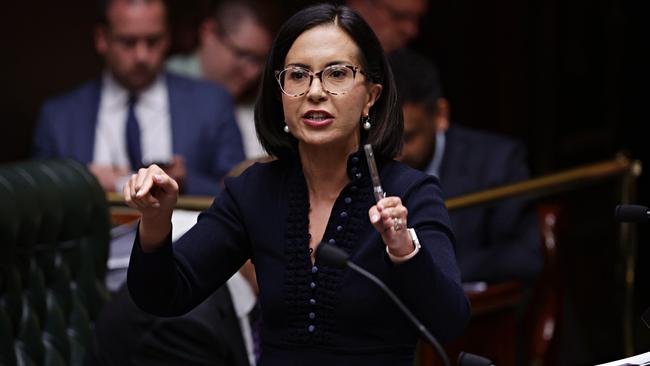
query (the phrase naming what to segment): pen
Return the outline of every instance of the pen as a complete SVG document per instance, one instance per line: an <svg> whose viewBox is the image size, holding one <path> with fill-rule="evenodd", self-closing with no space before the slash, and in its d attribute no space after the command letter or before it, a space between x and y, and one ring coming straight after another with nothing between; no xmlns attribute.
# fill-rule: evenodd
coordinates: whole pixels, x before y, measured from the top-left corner
<svg viewBox="0 0 650 366"><path fill-rule="evenodd" d="M364 149L371 177L373 188L373 193L375 198L377 202L386 196L386 195L381 186L381 185L372 147L370 144L364 145Z"/></svg>

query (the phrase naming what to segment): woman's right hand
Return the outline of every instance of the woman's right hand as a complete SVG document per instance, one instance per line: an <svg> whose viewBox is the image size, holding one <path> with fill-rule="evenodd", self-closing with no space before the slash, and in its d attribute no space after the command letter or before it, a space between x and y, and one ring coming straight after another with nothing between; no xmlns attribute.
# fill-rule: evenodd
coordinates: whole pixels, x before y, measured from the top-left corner
<svg viewBox="0 0 650 366"><path fill-rule="evenodd" d="M123 188L123 194L127 205L141 212L141 220L139 230L141 247L145 251L155 250L164 240L171 230L171 217L178 198L179 190L177 182L167 175L159 166L153 164L149 167L139 169L138 174L133 174Z"/></svg>

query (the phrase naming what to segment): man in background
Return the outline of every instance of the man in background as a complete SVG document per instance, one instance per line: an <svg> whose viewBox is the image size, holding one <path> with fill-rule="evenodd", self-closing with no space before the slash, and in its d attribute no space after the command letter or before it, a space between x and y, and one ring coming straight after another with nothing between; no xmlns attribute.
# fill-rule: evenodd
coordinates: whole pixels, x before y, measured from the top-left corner
<svg viewBox="0 0 650 366"><path fill-rule="evenodd" d="M502 136L464 128L450 123L450 105L444 97L435 66L423 57L407 50L403 49L390 55L389 59L393 70L404 115L404 145L400 160L413 167L438 177L446 198L454 197L524 180L529 178L524 145ZM490 283L513 280L532 281L541 270L542 258L536 212L531 202L520 198L513 198L494 203L486 207L475 207L449 212L456 239L456 254L463 282L486 282Z"/></svg>
<svg viewBox="0 0 650 366"><path fill-rule="evenodd" d="M127 286L122 286L105 305L96 322L91 340L91 348L85 363L90 366L141 366L180 365L207 366L211 365L236 366L254 366L260 355L259 331L261 326L260 309L257 303L258 288L252 263L248 261L225 285L220 287L203 302L186 314L178 317L157 317L140 310L131 299Z"/></svg>
<svg viewBox="0 0 650 366"><path fill-rule="evenodd" d="M169 74L163 71L164 59L169 46L169 36L166 4L161 0L106 0L100 4L100 16L95 35L95 45L98 53L104 58L106 70L98 80L94 80L67 94L47 101L42 108L34 138L34 156L45 158L71 158L86 164L107 191L119 191L131 172L151 163L158 163L179 183L183 194L216 195L220 190L220 181L235 165L244 159L241 137L236 124L230 95L221 87Z"/></svg>
<svg viewBox="0 0 650 366"><path fill-rule="evenodd" d="M257 83L273 38L274 11L268 1L242 0L221 0L212 4L209 15L198 27L198 47L195 52L189 55L180 55L172 57L166 64L169 70L186 76L208 80L223 85L237 102L236 115L243 140L246 157L250 159L266 155L257 139L254 125L253 106Z"/></svg>
<svg viewBox="0 0 650 366"><path fill-rule="evenodd" d="M418 35L420 18L427 12L428 0L348 0L347 4L361 15L369 24L377 36L386 54L405 47L407 43Z"/></svg>

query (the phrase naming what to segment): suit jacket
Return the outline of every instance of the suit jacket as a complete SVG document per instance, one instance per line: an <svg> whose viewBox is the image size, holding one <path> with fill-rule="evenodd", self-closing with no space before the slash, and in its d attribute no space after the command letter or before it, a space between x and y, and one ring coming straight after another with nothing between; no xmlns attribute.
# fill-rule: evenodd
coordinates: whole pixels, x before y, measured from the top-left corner
<svg viewBox="0 0 650 366"><path fill-rule="evenodd" d="M95 328L91 342L91 347L86 364L109 366L197 365L249 366L248 357L239 325L239 321L234 309L228 286L222 286L202 303L190 312L180 317L160 318L144 312L133 303L124 285L105 306L95 324Z"/></svg>
<svg viewBox="0 0 650 366"><path fill-rule="evenodd" d="M235 179L227 179L224 190L211 207L200 215L197 224L171 246L171 239L158 250L151 253L142 252L136 238L128 271L127 282L134 301L145 310L161 315L174 315L188 310L226 280L250 257L254 261L260 292L259 300L262 312L262 352L260 364L265 366L334 365L412 366L418 332L380 288L348 269L339 268L322 263L318 257L313 265L309 253L309 195L299 158L295 157L252 166ZM395 264L386 256L386 246L368 218L368 210L375 202L364 153L360 150L348 158L347 172L350 180L335 202L322 240L349 253L353 261L387 283L413 312L442 343L460 335L469 319L469 304L462 289L453 251L453 237L436 178L415 170L395 161L378 161L381 180L387 194L399 196L408 210L408 226L414 228L422 245L420 252L405 263Z"/></svg>
<svg viewBox="0 0 650 366"><path fill-rule="evenodd" d="M449 212L456 239L456 254L463 281L481 281L494 282L516 279L529 280L534 279L541 269L543 261L540 246L540 237L535 208L530 201L516 197L490 205ZM446 133L445 151L440 169L441 186L446 197L454 197L528 179L529 174L523 145L507 138L452 125Z"/></svg>
<svg viewBox="0 0 650 366"><path fill-rule="evenodd" d="M232 99L225 89L216 85L166 73L166 84L168 89L171 124L172 149L174 154L182 155L185 159L187 175L184 187L186 194L216 195L220 190L220 181L234 166L245 158L241 138L234 115ZM85 164L91 163L93 159L95 131L101 94L101 80L94 80L67 94L47 101L42 107L34 138L34 156L42 158L70 158Z"/></svg>

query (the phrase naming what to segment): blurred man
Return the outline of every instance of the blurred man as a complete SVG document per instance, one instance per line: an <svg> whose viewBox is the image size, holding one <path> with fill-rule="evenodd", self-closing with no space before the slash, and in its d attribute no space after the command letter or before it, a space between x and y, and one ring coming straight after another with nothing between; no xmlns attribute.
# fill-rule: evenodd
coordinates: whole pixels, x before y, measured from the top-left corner
<svg viewBox="0 0 650 366"><path fill-rule="evenodd" d="M272 11L267 2L250 0L222 0L214 4L209 17L202 22L198 31L199 45L195 53L188 56L174 56L167 63L168 69L187 76L205 79L223 85L237 101L237 119L242 135L247 158L253 158L265 155L257 139L253 118L253 98L247 98L256 91L251 89L256 85L264 65L265 58L272 42Z"/></svg>
<svg viewBox="0 0 650 366"><path fill-rule="evenodd" d="M386 54L405 47L407 43L418 35L420 18L426 13L428 4L427 0L348 0L347 4L361 14L361 15L368 23L376 34L382 45Z"/></svg>
<svg viewBox="0 0 650 366"><path fill-rule="evenodd" d="M183 194L217 195L220 181L231 168L244 159L241 137L234 118L231 98L223 88L169 74L163 72L164 58L169 46L169 37L166 6L162 0L107 0L101 4L101 16L96 28L95 41L97 52L104 58L106 69L100 79L92 81L65 95L46 102L42 108L34 140L34 152L37 157L52 157L71 158L87 164L106 191L119 191L129 172L151 163L159 163L180 184Z"/></svg>
<svg viewBox="0 0 650 366"><path fill-rule="evenodd" d="M450 107L443 95L435 66L423 57L407 50L400 50L389 56L404 114L404 144L400 160L418 169L438 177L446 197L454 197L528 179L529 175L523 145L508 138L451 125L449 121ZM476 207L449 212L457 241L456 246L457 259L464 282L497 282L517 279L527 281L533 280L541 269L542 261L536 215L531 202L515 198L497 202L487 207Z"/></svg>
<svg viewBox="0 0 650 366"><path fill-rule="evenodd" d="M258 288L252 263L248 261L225 285L219 288L203 302L185 315L177 317L157 317L140 310L131 299L126 284L106 303L95 324L90 350L85 364L95 366L198 365L254 366L259 356L259 325L255 320L261 320L257 303Z"/></svg>

